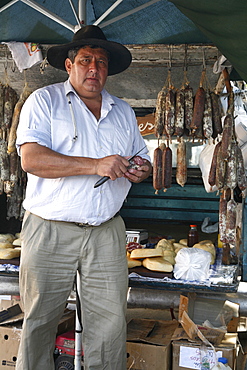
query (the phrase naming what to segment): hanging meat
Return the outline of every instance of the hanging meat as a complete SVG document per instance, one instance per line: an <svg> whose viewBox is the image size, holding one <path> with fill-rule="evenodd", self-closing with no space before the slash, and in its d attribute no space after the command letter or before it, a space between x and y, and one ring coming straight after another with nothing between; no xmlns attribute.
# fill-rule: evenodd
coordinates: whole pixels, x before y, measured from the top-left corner
<svg viewBox="0 0 247 370"><path fill-rule="evenodd" d="M212 110L212 106L211 102L210 91L206 89L205 104L203 116L203 136L205 139L209 139L212 137L213 133L213 127Z"/></svg>
<svg viewBox="0 0 247 370"><path fill-rule="evenodd" d="M13 88L8 85L4 86L4 104L2 128L3 134L3 138L8 141L9 130L11 125L14 108L17 101L17 96L16 92Z"/></svg>
<svg viewBox="0 0 247 370"><path fill-rule="evenodd" d="M184 89L184 126L186 135L189 136L191 135L191 125L193 114L193 90L191 86L187 85Z"/></svg>
<svg viewBox="0 0 247 370"><path fill-rule="evenodd" d="M185 93L183 88L179 89L178 89L175 94L175 119L174 128L175 126L174 135L175 135L179 138L183 136L184 135L185 123Z"/></svg>
<svg viewBox="0 0 247 370"><path fill-rule="evenodd" d="M161 148L159 147L158 147L154 150L153 163L153 187L155 190L155 194L158 194L158 191L162 189L162 156L163 152Z"/></svg>
<svg viewBox="0 0 247 370"><path fill-rule="evenodd" d="M173 134L174 134L175 126L175 95L172 87L169 87L165 97L165 112L164 129L164 133L170 142Z"/></svg>
<svg viewBox="0 0 247 370"><path fill-rule="evenodd" d="M164 188L164 192L165 191L172 186L172 151L170 147L168 146L163 150L162 157L162 187Z"/></svg>
<svg viewBox="0 0 247 370"><path fill-rule="evenodd" d="M205 89L203 87L206 70L203 70L200 82L200 84L196 92L194 100L193 115L190 127L192 137L202 139L203 135L203 116L205 107L206 93Z"/></svg>
<svg viewBox="0 0 247 370"><path fill-rule="evenodd" d="M179 185L183 187L187 181L187 170L186 151L186 144L182 137L181 140L178 144L177 149L177 161L176 176L176 180Z"/></svg>
<svg viewBox="0 0 247 370"><path fill-rule="evenodd" d="M162 89L158 94L156 102L155 120L154 131L155 129L155 134L157 138L161 138L163 134L164 129L165 115L165 97L166 91L165 93L165 88L162 88Z"/></svg>
<svg viewBox="0 0 247 370"><path fill-rule="evenodd" d="M9 154L15 151L16 149L15 145L16 141L16 131L18 126L20 114L23 105L26 100L30 94L31 92L29 88L27 83L25 83L24 88L20 96L20 97L15 106L12 118L12 123L10 129L8 141L8 147L7 149Z"/></svg>
<svg viewBox="0 0 247 370"><path fill-rule="evenodd" d="M213 132L212 136L214 139L218 137L222 132L222 126L221 119L222 115L221 110L221 104L219 95L213 92L210 93L211 98L212 112L213 128Z"/></svg>

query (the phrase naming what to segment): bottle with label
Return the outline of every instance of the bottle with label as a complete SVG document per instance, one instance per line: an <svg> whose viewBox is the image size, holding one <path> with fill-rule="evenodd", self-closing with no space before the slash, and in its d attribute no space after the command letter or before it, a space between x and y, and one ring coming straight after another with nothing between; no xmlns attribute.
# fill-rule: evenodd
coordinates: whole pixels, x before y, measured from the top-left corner
<svg viewBox="0 0 247 370"><path fill-rule="evenodd" d="M197 225L190 225L190 229L188 233L187 242L187 246L189 247L193 247L193 245L199 242L199 238L197 229Z"/></svg>
<svg viewBox="0 0 247 370"><path fill-rule="evenodd" d="M200 347L200 370L210 370L210 364L208 354L208 350L205 344L203 342Z"/></svg>
<svg viewBox="0 0 247 370"><path fill-rule="evenodd" d="M228 365L228 361L227 358L223 357L219 357L221 358L218 358L218 363L214 366L213 367L211 370L232 370L232 368Z"/></svg>

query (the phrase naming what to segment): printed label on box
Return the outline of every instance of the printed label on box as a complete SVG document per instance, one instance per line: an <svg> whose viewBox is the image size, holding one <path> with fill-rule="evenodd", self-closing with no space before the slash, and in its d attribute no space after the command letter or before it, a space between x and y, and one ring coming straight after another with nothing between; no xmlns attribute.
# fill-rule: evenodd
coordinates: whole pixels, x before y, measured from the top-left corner
<svg viewBox="0 0 247 370"><path fill-rule="evenodd" d="M180 347L179 366L191 369L200 369L200 348L192 347L186 347L182 346ZM216 363L216 359L220 357L222 357L222 351L217 351L216 354L216 358L215 360L215 355L213 350L208 349L208 354L210 366L210 368L214 366Z"/></svg>

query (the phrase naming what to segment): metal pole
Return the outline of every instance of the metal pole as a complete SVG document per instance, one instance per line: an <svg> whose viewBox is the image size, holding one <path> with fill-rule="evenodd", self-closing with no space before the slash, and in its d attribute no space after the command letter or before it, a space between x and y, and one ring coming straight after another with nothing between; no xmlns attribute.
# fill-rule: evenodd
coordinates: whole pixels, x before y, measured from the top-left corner
<svg viewBox="0 0 247 370"><path fill-rule="evenodd" d="M32 0L19 0L22 2L39 12L51 19L65 27L74 32L75 27L68 22L62 19L62 18L51 12L41 5Z"/></svg>
<svg viewBox="0 0 247 370"><path fill-rule="evenodd" d="M78 0L78 14L81 26L82 25L86 25L87 23L86 8L86 4L87 0Z"/></svg>

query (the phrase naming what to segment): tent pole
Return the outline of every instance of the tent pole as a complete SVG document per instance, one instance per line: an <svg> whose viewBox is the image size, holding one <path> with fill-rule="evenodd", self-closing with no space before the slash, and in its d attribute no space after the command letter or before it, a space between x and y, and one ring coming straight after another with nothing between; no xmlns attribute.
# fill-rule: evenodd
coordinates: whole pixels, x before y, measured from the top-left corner
<svg viewBox="0 0 247 370"><path fill-rule="evenodd" d="M78 0L78 10L79 20L81 25L87 25L86 7L86 4L87 0Z"/></svg>
<svg viewBox="0 0 247 370"><path fill-rule="evenodd" d="M20 0L13 0L11 1L0 8L0 13L5 10L12 5L19 1Z"/></svg>
<svg viewBox="0 0 247 370"><path fill-rule="evenodd" d="M122 19L139 11L146 8L147 7L154 4L155 3L160 1L162 0L152 0L144 4L132 9L129 11L128 11L101 24L101 28L102 28L111 24ZM93 24L98 24L102 17L101 17Z"/></svg>
<svg viewBox="0 0 247 370"><path fill-rule="evenodd" d="M115 3L105 11L106 12L102 14L94 23L94 25L98 25L101 21L111 13L123 0L119 0L115 1Z"/></svg>
<svg viewBox="0 0 247 370"><path fill-rule="evenodd" d="M22 2L51 19L65 27L74 32L75 28L75 27L68 22L62 19L62 18L51 12L44 7L32 0L19 0Z"/></svg>

